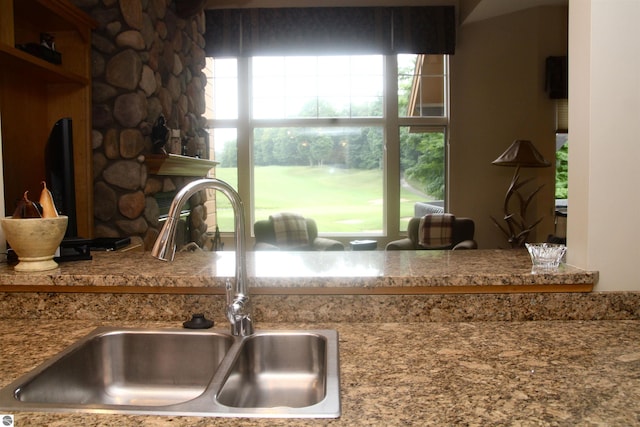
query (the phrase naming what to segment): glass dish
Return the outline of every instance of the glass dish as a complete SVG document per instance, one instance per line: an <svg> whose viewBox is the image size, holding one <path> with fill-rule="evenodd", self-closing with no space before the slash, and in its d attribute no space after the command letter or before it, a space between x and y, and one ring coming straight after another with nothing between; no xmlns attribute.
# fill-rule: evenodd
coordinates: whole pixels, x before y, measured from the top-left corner
<svg viewBox="0 0 640 427"><path fill-rule="evenodd" d="M542 243L524 243L530 255L533 265L534 270L554 270L558 268L566 252L566 246L562 244Z"/></svg>

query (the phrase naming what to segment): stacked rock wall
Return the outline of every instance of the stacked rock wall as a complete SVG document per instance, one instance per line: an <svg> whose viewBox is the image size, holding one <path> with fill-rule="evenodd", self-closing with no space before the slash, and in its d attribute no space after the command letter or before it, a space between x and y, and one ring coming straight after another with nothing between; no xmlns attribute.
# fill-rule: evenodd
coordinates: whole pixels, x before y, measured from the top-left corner
<svg viewBox="0 0 640 427"><path fill-rule="evenodd" d="M181 130L181 135L194 139L205 130L205 88L204 17L203 11L185 19L177 15L174 0L74 0L75 4L94 18L100 25L92 34L93 150L95 235L99 237L131 236L142 240L146 249L151 248L159 232L159 210L154 193L175 191L194 178L149 175L143 159L152 152L151 130L160 114L165 116L168 128ZM191 239L202 246L206 230L205 195L201 194L191 200L192 211L203 218L192 218L193 227Z"/></svg>

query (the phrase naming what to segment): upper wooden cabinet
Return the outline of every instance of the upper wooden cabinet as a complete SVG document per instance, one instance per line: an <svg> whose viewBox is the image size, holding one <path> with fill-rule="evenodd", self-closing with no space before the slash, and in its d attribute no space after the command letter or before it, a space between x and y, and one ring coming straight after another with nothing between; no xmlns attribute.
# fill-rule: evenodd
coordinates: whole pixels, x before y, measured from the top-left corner
<svg viewBox="0 0 640 427"><path fill-rule="evenodd" d="M41 182L45 177L44 151L50 131L57 120L67 117L72 118L78 234L88 238L93 237L93 189L91 127L91 30L98 25L95 21L67 0L0 0L0 113L2 117L2 140L5 200L5 214L11 215L17 199L28 189L35 200L40 194ZM17 48L19 44L40 43L41 32L54 36L56 51L61 54L61 64L55 64Z"/></svg>

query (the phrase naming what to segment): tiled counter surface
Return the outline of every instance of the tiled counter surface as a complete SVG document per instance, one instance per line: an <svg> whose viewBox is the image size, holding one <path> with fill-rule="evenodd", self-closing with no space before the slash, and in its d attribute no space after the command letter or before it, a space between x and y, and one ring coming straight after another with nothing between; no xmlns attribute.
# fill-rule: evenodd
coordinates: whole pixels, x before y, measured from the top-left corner
<svg viewBox="0 0 640 427"><path fill-rule="evenodd" d="M569 426L582 425L631 426L640 424L640 321L554 321L550 322L487 322L334 324L260 324L259 329L303 328L307 327L338 329L340 337L342 417L335 420L237 419L94 414L14 413L16 426L68 425L97 426L221 426L231 425L254 426L336 426L477 425ZM0 325L0 386L5 385L99 325L158 327L179 327L177 322L127 322L53 321L1 320Z"/></svg>

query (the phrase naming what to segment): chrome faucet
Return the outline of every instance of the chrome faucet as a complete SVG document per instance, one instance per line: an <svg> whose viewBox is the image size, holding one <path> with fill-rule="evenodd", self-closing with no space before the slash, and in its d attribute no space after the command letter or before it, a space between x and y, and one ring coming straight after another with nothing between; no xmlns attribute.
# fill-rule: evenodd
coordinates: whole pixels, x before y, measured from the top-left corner
<svg viewBox="0 0 640 427"><path fill-rule="evenodd" d="M235 291L229 280L226 284L227 304L226 315L231 325L231 334L239 336L251 335L253 330L250 301L248 293L246 266L245 231L243 204L238 193L227 183L217 179L207 178L193 181L182 188L175 196L170 206L167 219L152 249L152 256L163 261L173 261L176 249L175 236L182 207L189 198L197 192L206 189L213 189L221 191L230 201L234 212L235 228Z"/></svg>

